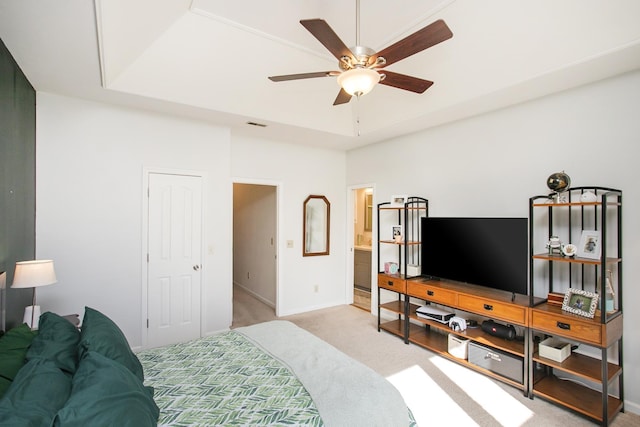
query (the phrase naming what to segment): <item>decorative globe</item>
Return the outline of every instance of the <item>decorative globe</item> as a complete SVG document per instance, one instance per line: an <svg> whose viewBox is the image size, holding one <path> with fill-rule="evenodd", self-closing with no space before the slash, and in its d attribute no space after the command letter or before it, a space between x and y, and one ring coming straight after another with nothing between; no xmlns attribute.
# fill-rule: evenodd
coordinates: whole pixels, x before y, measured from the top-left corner
<svg viewBox="0 0 640 427"><path fill-rule="evenodd" d="M560 193L568 190L571 184L571 180L569 176L564 172L555 173L551 174L547 179L547 184L548 188L555 192Z"/></svg>

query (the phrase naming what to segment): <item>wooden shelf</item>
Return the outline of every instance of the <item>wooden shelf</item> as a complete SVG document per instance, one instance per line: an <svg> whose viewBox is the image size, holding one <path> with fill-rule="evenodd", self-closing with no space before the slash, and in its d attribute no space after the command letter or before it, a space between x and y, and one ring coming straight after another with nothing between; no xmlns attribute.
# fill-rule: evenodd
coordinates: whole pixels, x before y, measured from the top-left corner
<svg viewBox="0 0 640 427"><path fill-rule="evenodd" d="M532 259L537 259L549 261L581 264L592 265L600 265L602 260L598 259L594 259L577 257L567 257L562 255L556 254L541 253L532 255ZM609 257L606 260L606 264L613 264L621 262L622 260L621 258Z"/></svg>
<svg viewBox="0 0 640 427"><path fill-rule="evenodd" d="M601 206L604 204L601 202L569 202L557 203L552 201L552 199L547 199L551 202L541 203L533 203L532 206L535 207L568 207L572 206L576 207L597 206ZM621 204L617 202L607 202L607 206L620 206Z"/></svg>
<svg viewBox="0 0 640 427"><path fill-rule="evenodd" d="M580 384L567 380L562 380L557 377L552 375L543 378L533 386L533 394L580 413L589 417L599 422L603 422L602 409L602 397L601 393ZM612 396L608 396L608 420L611 420L622 408L623 402L619 399Z"/></svg>
<svg viewBox="0 0 640 427"><path fill-rule="evenodd" d="M414 321L419 322L425 325L441 330L446 333L450 333L479 343L480 344L502 350L520 357L524 357L524 343L521 341L511 341L486 334L480 327L474 328L468 328L464 331L460 332L455 332L446 324L431 320L419 317L413 314L410 314L409 318Z"/></svg>
<svg viewBox="0 0 640 427"><path fill-rule="evenodd" d="M505 377L474 364L468 362L467 360L455 357L448 352L448 336L437 332L432 332L418 325L412 324L410 326L409 341L433 352L440 356L474 370L492 378L500 381L522 390L526 391L523 384Z"/></svg>
<svg viewBox="0 0 640 427"><path fill-rule="evenodd" d="M394 320L386 322L379 324L379 328L402 338L404 338L404 320Z"/></svg>
<svg viewBox="0 0 640 427"><path fill-rule="evenodd" d="M406 278L407 277L403 274L397 273L391 274L393 273L385 273L384 271L380 271L379 274L379 275L383 275L389 278L394 279L405 280Z"/></svg>
<svg viewBox="0 0 640 427"><path fill-rule="evenodd" d="M405 241L397 242L394 240L380 240L380 243L388 244L392 244L401 246L406 245L419 245L422 243L419 241Z"/></svg>
<svg viewBox="0 0 640 427"><path fill-rule="evenodd" d="M586 380L595 382L602 383L602 368L600 360L578 353L574 353L562 362L557 362L547 358L541 357L537 351L533 356L533 361L540 363L558 370L578 376ZM616 364L608 363L608 382L610 382L622 373L622 368Z"/></svg>
<svg viewBox="0 0 640 427"><path fill-rule="evenodd" d="M416 207L408 206L410 207L398 206L386 206L382 207L382 206L377 209L382 210L427 210L427 208L423 206L421 207Z"/></svg>
<svg viewBox="0 0 640 427"><path fill-rule="evenodd" d="M389 311L393 312L397 314L404 314L404 303L405 302L396 300L396 301L387 302L387 303L380 304L380 308Z"/></svg>

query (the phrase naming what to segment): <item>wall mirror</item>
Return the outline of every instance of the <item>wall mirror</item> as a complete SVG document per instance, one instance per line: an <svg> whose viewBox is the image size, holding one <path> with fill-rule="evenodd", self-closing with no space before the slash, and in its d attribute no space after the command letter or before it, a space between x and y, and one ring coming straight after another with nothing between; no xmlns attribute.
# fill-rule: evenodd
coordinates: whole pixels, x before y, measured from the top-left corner
<svg viewBox="0 0 640 427"><path fill-rule="evenodd" d="M329 255L330 216L330 204L326 197L321 195L311 195L304 201L303 208L303 256L308 256Z"/></svg>
<svg viewBox="0 0 640 427"><path fill-rule="evenodd" d="M365 193L364 212L365 217L364 220L364 231L372 231L372 218L373 214L372 197L373 195L370 193Z"/></svg>

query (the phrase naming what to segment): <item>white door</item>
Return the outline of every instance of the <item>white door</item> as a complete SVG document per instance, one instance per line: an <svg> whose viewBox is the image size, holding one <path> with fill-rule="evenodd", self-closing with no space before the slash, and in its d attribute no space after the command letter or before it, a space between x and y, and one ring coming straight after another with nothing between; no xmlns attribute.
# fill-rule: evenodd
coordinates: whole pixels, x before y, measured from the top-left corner
<svg viewBox="0 0 640 427"><path fill-rule="evenodd" d="M148 282L147 286L148 346L154 347L196 338L200 336L201 257L202 199L202 188L201 177L195 176L149 173L148 210Z"/></svg>

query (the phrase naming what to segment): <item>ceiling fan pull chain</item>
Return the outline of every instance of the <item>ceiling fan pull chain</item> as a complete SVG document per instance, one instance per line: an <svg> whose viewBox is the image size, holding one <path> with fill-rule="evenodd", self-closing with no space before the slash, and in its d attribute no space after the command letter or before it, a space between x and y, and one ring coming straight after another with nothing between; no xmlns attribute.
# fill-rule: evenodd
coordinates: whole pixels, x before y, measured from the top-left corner
<svg viewBox="0 0 640 427"><path fill-rule="evenodd" d="M356 95L356 127L357 135L359 138L361 134L360 131L360 104L359 106L360 99L360 95Z"/></svg>

